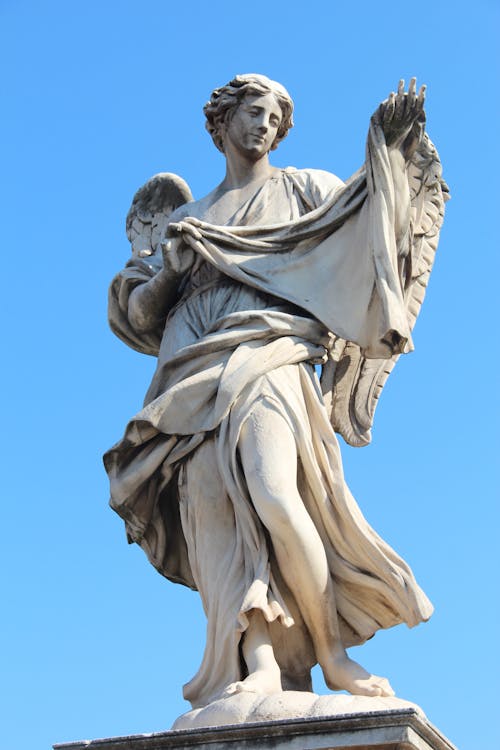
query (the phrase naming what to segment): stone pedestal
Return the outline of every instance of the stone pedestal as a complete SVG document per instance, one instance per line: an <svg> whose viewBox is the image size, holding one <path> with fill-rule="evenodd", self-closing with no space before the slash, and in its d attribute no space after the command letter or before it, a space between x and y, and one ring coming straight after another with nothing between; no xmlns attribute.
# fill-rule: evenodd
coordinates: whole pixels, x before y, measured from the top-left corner
<svg viewBox="0 0 500 750"><path fill-rule="evenodd" d="M173 730L158 733L75 742L54 745L54 750L189 750L193 749L200 750L457 750L415 707L341 715L330 717L291 719L191 729Z"/></svg>

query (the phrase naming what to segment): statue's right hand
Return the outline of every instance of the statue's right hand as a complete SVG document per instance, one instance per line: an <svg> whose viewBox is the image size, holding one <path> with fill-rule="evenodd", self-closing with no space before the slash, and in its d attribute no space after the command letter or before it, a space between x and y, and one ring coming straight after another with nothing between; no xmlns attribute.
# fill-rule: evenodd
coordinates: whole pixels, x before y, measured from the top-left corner
<svg viewBox="0 0 500 750"><path fill-rule="evenodd" d="M163 264L165 272L169 275L180 276L184 274L192 266L194 259L194 251L185 244L181 236L177 236L164 239L160 242L163 259Z"/></svg>

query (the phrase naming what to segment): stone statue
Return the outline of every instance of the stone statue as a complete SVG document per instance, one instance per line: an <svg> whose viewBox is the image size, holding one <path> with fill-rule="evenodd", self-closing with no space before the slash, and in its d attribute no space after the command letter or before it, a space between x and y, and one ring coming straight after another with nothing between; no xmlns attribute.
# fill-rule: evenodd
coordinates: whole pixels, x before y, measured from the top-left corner
<svg viewBox="0 0 500 750"><path fill-rule="evenodd" d="M205 108L208 132L226 160L225 180L203 199L193 201L189 188L177 175L158 173L137 192L127 218L127 235L132 244L132 257L111 284L108 315L112 330L132 348L159 358L142 410L129 422L124 437L104 457L111 484L111 505L125 521L129 541L139 543L156 569L169 579L199 590L208 622L206 647L200 670L184 688L184 695L196 708L237 693L275 694L283 690L311 690L310 667L319 662L328 687L364 696L393 696L388 679L371 674L347 655L346 648L367 641L377 630L404 622L411 626L428 619L433 608L405 563L368 525L345 483L336 431L352 445L368 444L375 408L382 386L400 354L412 349L411 331L422 302L437 245L447 192L436 151L425 132L424 90L402 82L370 119L365 166L345 183L327 171L271 167L269 156L292 127L293 102L284 87L262 75L240 75L213 93ZM322 363L321 385L315 370Z"/></svg>

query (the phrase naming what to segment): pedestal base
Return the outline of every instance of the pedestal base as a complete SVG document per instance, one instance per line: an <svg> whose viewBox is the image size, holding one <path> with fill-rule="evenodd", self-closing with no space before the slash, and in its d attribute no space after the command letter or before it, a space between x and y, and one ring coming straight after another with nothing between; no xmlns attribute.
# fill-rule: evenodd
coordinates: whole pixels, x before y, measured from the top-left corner
<svg viewBox="0 0 500 750"><path fill-rule="evenodd" d="M400 708L317 718L301 718L191 729L175 730L157 733L77 742L54 745L54 750L193 750L296 750L457 750L416 708Z"/></svg>

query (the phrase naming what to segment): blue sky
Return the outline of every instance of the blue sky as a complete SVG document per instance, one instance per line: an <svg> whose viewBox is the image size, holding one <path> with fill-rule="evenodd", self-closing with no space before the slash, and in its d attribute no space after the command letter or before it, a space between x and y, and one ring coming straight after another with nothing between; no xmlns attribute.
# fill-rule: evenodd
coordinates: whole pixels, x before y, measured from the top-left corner
<svg viewBox="0 0 500 750"><path fill-rule="evenodd" d="M416 352L399 362L381 398L372 445L362 450L343 447L348 482L370 522L410 563L437 610L430 622L411 631L403 627L381 633L354 655L374 672L388 675L400 697L417 702L435 724L463 750L492 747L498 664L498 513L494 495L497 487L498 255L498 64L495 60L499 14L494 1L417 4L320 1L281 4L192 1L182 9L172 2L2 2L0 6L0 48L4 110L1 122L3 289L3 468L2 616L0 621L2 738L8 750L47 748L54 742L167 729L185 709L180 687L197 671L204 642L204 620L197 594L164 581L147 563L141 549L127 546L121 522L107 507L108 486L100 455L119 438L128 418L139 410L155 361L129 350L108 331L106 320L107 285L129 256L123 222L134 191L153 173L172 170L185 178L198 198L222 180L224 163L205 130L201 108L212 90L239 72L261 72L284 83L296 101L295 128L273 156L274 165L323 168L346 178L361 165L370 114L402 76L428 83L428 131L439 149L452 194L428 296L415 331ZM316 690L326 690L316 674Z"/></svg>

